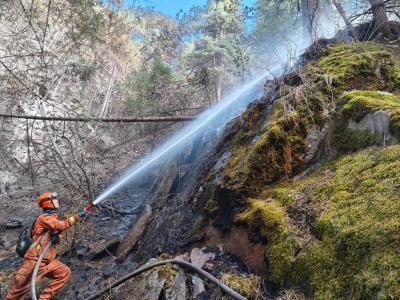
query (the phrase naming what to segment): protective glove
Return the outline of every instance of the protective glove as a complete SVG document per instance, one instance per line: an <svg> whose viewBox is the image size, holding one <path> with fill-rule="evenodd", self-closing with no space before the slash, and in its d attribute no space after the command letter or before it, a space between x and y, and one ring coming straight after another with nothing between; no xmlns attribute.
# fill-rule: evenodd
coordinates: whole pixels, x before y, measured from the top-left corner
<svg viewBox="0 0 400 300"><path fill-rule="evenodd" d="M58 244L60 242L60 238L59 234L51 234L50 239L53 245L54 244Z"/></svg>
<svg viewBox="0 0 400 300"><path fill-rule="evenodd" d="M81 218L85 217L88 213L89 212L85 209L82 209L79 213L79 217Z"/></svg>

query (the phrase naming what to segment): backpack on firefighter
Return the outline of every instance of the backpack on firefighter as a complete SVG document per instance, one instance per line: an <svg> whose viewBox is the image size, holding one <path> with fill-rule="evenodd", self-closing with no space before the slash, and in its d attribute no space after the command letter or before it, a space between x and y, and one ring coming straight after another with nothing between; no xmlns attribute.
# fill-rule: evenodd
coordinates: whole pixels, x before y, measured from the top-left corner
<svg viewBox="0 0 400 300"><path fill-rule="evenodd" d="M18 238L15 252L21 257L25 257L24 256L26 252L32 244L33 242L32 235L32 231L34 227L36 221L36 217L32 217L25 221L22 228Z"/></svg>

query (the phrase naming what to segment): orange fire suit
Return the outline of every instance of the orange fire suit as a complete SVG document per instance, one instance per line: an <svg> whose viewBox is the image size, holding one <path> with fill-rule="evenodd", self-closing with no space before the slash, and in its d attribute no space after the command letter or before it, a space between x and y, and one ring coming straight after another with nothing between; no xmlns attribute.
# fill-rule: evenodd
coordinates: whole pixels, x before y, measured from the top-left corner
<svg viewBox="0 0 400 300"><path fill-rule="evenodd" d="M22 263L18 271L13 285L10 291L6 296L6 300L23 300L30 290L31 282L31 278L36 262L45 246L50 239L50 234L59 234L60 232L69 228L80 218L78 214L66 220L58 220L58 215L54 213L50 214L41 214L36 221L32 233L33 242L37 242L43 233L40 243L35 243L29 248L25 255ZM37 282L44 277L50 278L50 282L41 295L39 299L42 300L49 299L59 291L70 278L71 271L68 267L56 259L56 245L52 244L48 250L42 261L38 271Z"/></svg>

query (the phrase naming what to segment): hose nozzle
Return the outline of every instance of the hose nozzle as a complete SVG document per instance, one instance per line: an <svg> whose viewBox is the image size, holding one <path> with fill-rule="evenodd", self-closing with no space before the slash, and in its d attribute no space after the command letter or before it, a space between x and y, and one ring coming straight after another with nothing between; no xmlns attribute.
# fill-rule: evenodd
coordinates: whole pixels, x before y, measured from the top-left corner
<svg viewBox="0 0 400 300"><path fill-rule="evenodd" d="M86 205L84 209L86 211L90 211L94 206L91 202L90 204Z"/></svg>

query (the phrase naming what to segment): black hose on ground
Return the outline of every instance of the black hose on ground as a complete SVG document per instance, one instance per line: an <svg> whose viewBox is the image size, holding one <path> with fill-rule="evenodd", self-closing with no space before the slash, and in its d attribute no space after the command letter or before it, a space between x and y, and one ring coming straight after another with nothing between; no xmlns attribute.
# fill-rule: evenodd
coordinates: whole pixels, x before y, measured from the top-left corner
<svg viewBox="0 0 400 300"><path fill-rule="evenodd" d="M112 289L118 286L124 282L134 277L155 267L156 267L168 264L175 264L194 272L200 275L216 285L227 295L231 297L236 300L248 300L246 298L236 292L209 273L198 267L188 262L178 259L173 259L169 260L166 260L143 266L144 267L139 268L120 279L108 287L93 295L85 300L91 300L96 299L108 292Z"/></svg>

